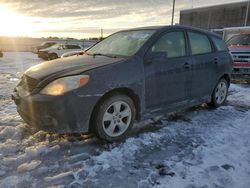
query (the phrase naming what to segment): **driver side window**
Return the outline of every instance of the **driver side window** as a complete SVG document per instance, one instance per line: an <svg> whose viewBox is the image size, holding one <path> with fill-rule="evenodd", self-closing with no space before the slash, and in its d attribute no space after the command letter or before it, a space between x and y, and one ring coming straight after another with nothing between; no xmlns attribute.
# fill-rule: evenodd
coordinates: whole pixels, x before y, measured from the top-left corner
<svg viewBox="0 0 250 188"><path fill-rule="evenodd" d="M168 58L170 58L186 56L186 53L185 40L183 32L179 31L175 31L177 32L169 32L162 36L152 47L151 51L154 52L166 52Z"/></svg>

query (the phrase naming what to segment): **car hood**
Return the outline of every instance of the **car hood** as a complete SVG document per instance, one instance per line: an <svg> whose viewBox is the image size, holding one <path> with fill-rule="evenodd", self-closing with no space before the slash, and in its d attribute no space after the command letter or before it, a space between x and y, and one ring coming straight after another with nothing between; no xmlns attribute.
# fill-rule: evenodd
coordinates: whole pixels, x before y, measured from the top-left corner
<svg viewBox="0 0 250 188"><path fill-rule="evenodd" d="M27 76L40 81L43 80L51 79L51 77L55 78L56 77L60 77L70 75L78 74L83 72L89 70L102 66L104 66L113 63L122 61L126 58L113 58L102 56L98 56L82 55L80 56L75 56L64 58L57 59L52 61L49 61L39 64L28 69L25 73Z"/></svg>
<svg viewBox="0 0 250 188"><path fill-rule="evenodd" d="M45 48L40 48L39 51L42 52L46 52L54 49L56 49L52 47L49 47Z"/></svg>
<svg viewBox="0 0 250 188"><path fill-rule="evenodd" d="M232 52L242 52L243 51L250 52L250 45L230 45L232 46L228 46L228 49Z"/></svg>

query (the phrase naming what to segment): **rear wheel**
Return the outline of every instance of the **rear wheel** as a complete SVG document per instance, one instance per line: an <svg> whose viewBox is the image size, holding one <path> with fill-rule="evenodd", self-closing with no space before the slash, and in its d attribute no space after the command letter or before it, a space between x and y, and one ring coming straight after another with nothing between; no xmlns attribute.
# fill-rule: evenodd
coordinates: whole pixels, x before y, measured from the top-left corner
<svg viewBox="0 0 250 188"><path fill-rule="evenodd" d="M110 97L102 101L97 110L95 115L94 122L95 132L98 137L105 140L110 142L120 140L126 137L126 136L132 127L134 122L135 116L135 107L133 101L130 97L121 94L117 94Z"/></svg>
<svg viewBox="0 0 250 188"><path fill-rule="evenodd" d="M50 54L49 55L49 59L51 60L59 58L58 57L58 55L54 53Z"/></svg>
<svg viewBox="0 0 250 188"><path fill-rule="evenodd" d="M217 84L214 90L212 95L212 99L210 103L210 105L215 106L213 107L218 107L224 104L227 98L228 92L229 83L223 78L217 83Z"/></svg>

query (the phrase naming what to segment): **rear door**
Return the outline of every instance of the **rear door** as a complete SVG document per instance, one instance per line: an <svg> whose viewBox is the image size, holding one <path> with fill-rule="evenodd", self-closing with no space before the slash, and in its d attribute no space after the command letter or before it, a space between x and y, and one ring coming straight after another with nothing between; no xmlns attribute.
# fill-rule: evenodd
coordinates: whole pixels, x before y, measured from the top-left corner
<svg viewBox="0 0 250 188"><path fill-rule="evenodd" d="M190 70L191 58L187 55L187 51L186 38L183 30L170 31L161 35L158 39L152 46L149 50L146 56L145 61L145 81L146 107L149 109L159 108L163 105L167 104L171 104L182 101L187 97L187 85L189 80L190 74Z"/></svg>
<svg viewBox="0 0 250 188"><path fill-rule="evenodd" d="M187 31L187 35L189 40L191 56L192 58L192 67L191 82L190 87L188 90L188 94L191 99L202 97L209 95L211 95L217 81L217 70L218 58L214 49L212 43L210 39L206 34L194 31Z"/></svg>

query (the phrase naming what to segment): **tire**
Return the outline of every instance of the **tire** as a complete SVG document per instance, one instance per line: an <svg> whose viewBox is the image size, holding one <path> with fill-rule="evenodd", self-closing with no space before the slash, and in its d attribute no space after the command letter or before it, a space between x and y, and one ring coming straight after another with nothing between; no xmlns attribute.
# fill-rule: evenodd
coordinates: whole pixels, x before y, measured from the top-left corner
<svg viewBox="0 0 250 188"><path fill-rule="evenodd" d="M109 142L112 142L124 139L132 128L134 122L136 110L132 99L129 97L125 95L121 94L115 94L103 100L99 105L94 115L93 123L94 129L96 136L103 140L105 140Z"/></svg>
<svg viewBox="0 0 250 188"><path fill-rule="evenodd" d="M220 79L216 86L214 90L211 98L211 103L210 101L209 105L214 107L218 107L224 104L225 104L227 98L229 85L228 81L223 78L221 79Z"/></svg>
<svg viewBox="0 0 250 188"><path fill-rule="evenodd" d="M53 60L58 58L58 55L54 53L50 54L49 55L49 60Z"/></svg>

